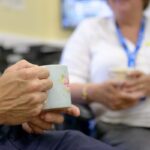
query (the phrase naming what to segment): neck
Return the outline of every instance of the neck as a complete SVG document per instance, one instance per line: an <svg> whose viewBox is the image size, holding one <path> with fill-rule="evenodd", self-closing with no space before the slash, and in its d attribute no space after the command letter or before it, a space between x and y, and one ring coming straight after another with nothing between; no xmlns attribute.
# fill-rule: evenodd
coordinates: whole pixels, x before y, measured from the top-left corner
<svg viewBox="0 0 150 150"><path fill-rule="evenodd" d="M139 32L139 31L141 24L141 20L143 16L142 12L141 14L132 15L126 16L125 15L120 17L116 18L116 21L119 26L124 37L125 37L131 41L135 44L136 44Z"/></svg>
<svg viewBox="0 0 150 150"><path fill-rule="evenodd" d="M143 13L137 13L139 14L135 13L132 13L128 15L123 14L123 15L116 16L116 20L118 24L120 27L124 26L128 26L132 27L133 25L133 27L138 26L140 26L142 17L143 17Z"/></svg>

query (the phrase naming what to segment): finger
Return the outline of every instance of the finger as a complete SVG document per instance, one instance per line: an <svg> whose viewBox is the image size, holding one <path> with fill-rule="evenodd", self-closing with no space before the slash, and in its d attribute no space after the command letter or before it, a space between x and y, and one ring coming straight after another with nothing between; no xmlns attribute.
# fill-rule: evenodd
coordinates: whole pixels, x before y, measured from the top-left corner
<svg viewBox="0 0 150 150"><path fill-rule="evenodd" d="M72 107L65 109L67 110L63 112L69 115L71 115L77 117L80 115L80 111L78 107L74 105L70 106Z"/></svg>
<svg viewBox="0 0 150 150"><path fill-rule="evenodd" d="M30 79L27 83L28 92L37 92L35 91L39 92L37 91L41 92L43 91L43 92L47 91L52 88L53 85L52 80L46 79L38 80L40 79L36 79L31 81Z"/></svg>
<svg viewBox="0 0 150 150"><path fill-rule="evenodd" d="M29 123L23 123L22 126L23 129L30 134L34 132L33 131L32 128L27 124Z"/></svg>
<svg viewBox="0 0 150 150"><path fill-rule="evenodd" d="M29 63L29 62L25 60L22 60L16 63L17 66L18 64L18 69L27 68L33 67L38 65L36 65L31 63Z"/></svg>
<svg viewBox="0 0 150 150"><path fill-rule="evenodd" d="M20 69L20 73L19 71L18 76L19 76L26 80L30 80L35 78L42 79L47 79L49 77L49 73L48 70L43 67L35 66L33 67Z"/></svg>
<svg viewBox="0 0 150 150"><path fill-rule="evenodd" d="M47 79L50 75L50 74L48 70L45 66L41 66L39 67L39 71L38 78L41 79Z"/></svg>
<svg viewBox="0 0 150 150"><path fill-rule="evenodd" d="M30 123L28 123L29 125L32 129L33 133L37 134L41 134L45 131L43 129Z"/></svg>
<svg viewBox="0 0 150 150"><path fill-rule="evenodd" d="M132 79L133 78L138 78L144 75L144 73L140 71L130 71L132 72L128 72L127 77Z"/></svg>
<svg viewBox="0 0 150 150"><path fill-rule="evenodd" d="M145 75L142 77L137 79L127 80L125 83L125 84L127 87L131 87L141 85L143 85L148 82L148 78L146 77L149 77Z"/></svg>
<svg viewBox="0 0 150 150"><path fill-rule="evenodd" d="M134 106L139 102L140 98L143 94L139 93L133 93L135 94L131 93L133 94L121 92L118 97L118 98L114 100L116 101L109 103L108 107L109 106L112 110L120 110L132 107Z"/></svg>
<svg viewBox="0 0 150 150"><path fill-rule="evenodd" d="M6 72L11 71L16 71L24 68L28 68L36 66L37 65L32 64L25 60L22 60L20 61L6 69L5 73Z"/></svg>
<svg viewBox="0 0 150 150"><path fill-rule="evenodd" d="M63 109L58 110L54 110L50 112L57 113L63 113L77 117L80 115L80 110L77 106L73 105L71 107Z"/></svg>
<svg viewBox="0 0 150 150"><path fill-rule="evenodd" d="M43 79L41 80L40 81L40 91L47 91L51 89L53 85L53 84L52 80L48 79Z"/></svg>
<svg viewBox="0 0 150 150"><path fill-rule="evenodd" d="M131 91L132 89L132 91L137 89L137 87L138 89L141 84L140 81L127 81L125 82L124 82L123 86L123 90L127 91Z"/></svg>
<svg viewBox="0 0 150 150"><path fill-rule="evenodd" d="M145 97L145 92L141 91L137 92L135 92L127 94L133 99L140 100L142 98L140 97Z"/></svg>
<svg viewBox="0 0 150 150"><path fill-rule="evenodd" d="M40 117L37 117L35 118L30 121L29 120L29 124L31 124L38 127L39 128L41 128L43 130L48 130L52 128L52 123L47 122L42 120Z"/></svg>
<svg viewBox="0 0 150 150"><path fill-rule="evenodd" d="M42 104L47 100L48 96L47 92L35 92L33 93L24 95L23 97L25 100L25 96L27 100L28 98L28 101L27 102L34 105L37 104Z"/></svg>
<svg viewBox="0 0 150 150"><path fill-rule="evenodd" d="M140 100L140 98L144 96L143 93L144 92L137 92L133 93L126 93L124 94L123 92L121 96L123 97L121 98L123 103L123 105L132 106L137 104Z"/></svg>
<svg viewBox="0 0 150 150"><path fill-rule="evenodd" d="M144 91L145 87L143 84L142 84L128 88L126 88L123 90L130 93L134 92L137 92Z"/></svg>
<svg viewBox="0 0 150 150"><path fill-rule="evenodd" d="M48 112L43 112L45 113L41 114L41 119L42 119L47 122L56 124L60 124L64 122L64 118L63 115L62 115L58 113Z"/></svg>
<svg viewBox="0 0 150 150"><path fill-rule="evenodd" d="M132 93L121 92L119 93L118 102L115 103L115 105L116 109L121 110L122 109L126 109L132 107L136 105L140 102L141 97L144 97L144 94L141 90L140 92L136 92Z"/></svg>
<svg viewBox="0 0 150 150"><path fill-rule="evenodd" d="M137 103L137 101L124 101L126 102L121 102L111 106L110 108L113 110L121 110L129 108L135 106Z"/></svg>
<svg viewBox="0 0 150 150"><path fill-rule="evenodd" d="M138 85L138 82L140 81L136 80L125 80L127 81L123 81L125 82L123 83L125 87L130 87Z"/></svg>

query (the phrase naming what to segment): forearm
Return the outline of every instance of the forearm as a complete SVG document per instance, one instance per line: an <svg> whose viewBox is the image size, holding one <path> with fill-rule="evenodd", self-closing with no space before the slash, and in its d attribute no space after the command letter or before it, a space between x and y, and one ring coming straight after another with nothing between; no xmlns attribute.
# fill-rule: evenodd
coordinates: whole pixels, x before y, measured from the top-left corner
<svg viewBox="0 0 150 150"><path fill-rule="evenodd" d="M71 96L74 103L90 103L94 101L94 96L93 98L94 94L94 84L90 83L83 83L85 84L77 83L72 83L74 84L70 84L71 92Z"/></svg>
<svg viewBox="0 0 150 150"><path fill-rule="evenodd" d="M82 90L85 85L86 84L74 83L72 84L70 84L71 93L71 97L74 103L85 103L85 101L83 99L82 94Z"/></svg>

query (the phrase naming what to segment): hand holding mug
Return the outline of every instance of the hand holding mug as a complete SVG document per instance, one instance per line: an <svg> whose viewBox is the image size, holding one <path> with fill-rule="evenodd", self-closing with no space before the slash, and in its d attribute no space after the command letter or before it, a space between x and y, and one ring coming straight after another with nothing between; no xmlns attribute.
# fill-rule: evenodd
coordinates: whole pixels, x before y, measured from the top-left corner
<svg viewBox="0 0 150 150"><path fill-rule="evenodd" d="M69 108L66 108L62 110L53 110L41 113L38 117L33 118L33 119L26 123L22 124L23 129L27 132L30 133L34 133L38 134L42 133L46 130L48 130L52 128L53 128L53 124L59 124L63 123L64 119L62 113L63 113L74 116L76 117L80 115L80 111L79 108L73 105Z"/></svg>
<svg viewBox="0 0 150 150"><path fill-rule="evenodd" d="M108 108L112 110L120 110L129 108L134 106L139 102L139 98L142 96L138 93L128 93L124 91L120 88L120 82L115 82L117 81L111 82L113 81L109 81L101 84L92 84L88 86L88 91L89 95L88 95L90 102L96 102L101 103Z"/></svg>
<svg viewBox="0 0 150 150"><path fill-rule="evenodd" d="M46 91L50 89L52 87L52 83L50 79L48 79L49 73L47 69L31 64L24 60L23 60L8 68L3 74L0 78L0 120L1 124L16 125L30 120L31 118L36 116L40 114L43 108L44 101L47 99L47 93Z"/></svg>
<svg viewBox="0 0 150 150"><path fill-rule="evenodd" d="M150 83L150 76L149 74L145 74L139 71L135 71L137 72L134 72L130 74L129 73L129 77L133 80L126 81L124 84L124 91L131 93L139 92L142 94L140 95L146 96L150 96L150 85L149 87Z"/></svg>

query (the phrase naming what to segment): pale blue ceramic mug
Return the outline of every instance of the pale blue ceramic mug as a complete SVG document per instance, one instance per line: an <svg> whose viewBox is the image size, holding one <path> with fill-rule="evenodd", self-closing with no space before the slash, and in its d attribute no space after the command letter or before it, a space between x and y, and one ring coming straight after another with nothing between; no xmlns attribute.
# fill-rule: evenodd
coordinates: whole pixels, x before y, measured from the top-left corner
<svg viewBox="0 0 150 150"><path fill-rule="evenodd" d="M69 78L67 66L63 65L46 65L45 67L49 70L50 76L49 78L51 79L53 83L53 87L48 91L48 98L45 103L44 110L53 109L61 109L66 108L71 106L71 95L69 85Z"/></svg>

